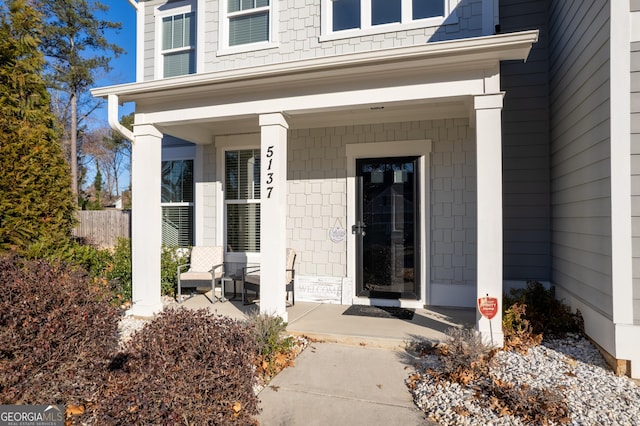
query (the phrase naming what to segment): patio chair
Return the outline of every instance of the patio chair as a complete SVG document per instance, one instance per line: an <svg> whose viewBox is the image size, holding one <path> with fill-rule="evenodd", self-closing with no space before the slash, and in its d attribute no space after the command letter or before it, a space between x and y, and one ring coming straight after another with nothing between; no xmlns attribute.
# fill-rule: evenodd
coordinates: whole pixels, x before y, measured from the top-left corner
<svg viewBox="0 0 640 426"><path fill-rule="evenodd" d="M252 302L248 302L248 291L251 291L255 293L255 299L259 298L260 288L260 270L259 266L250 266L242 268L243 295L242 299L244 304L254 303ZM286 264L285 287L287 294L287 301L290 291L292 296L291 301L291 306L295 305L295 289L294 285L295 271L294 267L296 256L295 250L287 247L286 254Z"/></svg>
<svg viewBox="0 0 640 426"><path fill-rule="evenodd" d="M182 303L182 289L200 287L211 285L212 294L210 302L215 303L216 299L215 294L215 287L216 281L220 281L224 274L224 251L222 246L194 246L191 251L190 259L190 263L177 266L178 288L178 302ZM224 302L224 286L221 286L222 295L219 299ZM189 267L187 271L181 272L184 267Z"/></svg>

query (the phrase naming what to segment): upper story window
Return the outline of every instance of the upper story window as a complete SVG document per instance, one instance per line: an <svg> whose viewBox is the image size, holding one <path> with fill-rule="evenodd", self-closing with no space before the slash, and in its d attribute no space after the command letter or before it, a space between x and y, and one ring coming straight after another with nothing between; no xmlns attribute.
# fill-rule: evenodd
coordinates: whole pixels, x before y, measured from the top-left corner
<svg viewBox="0 0 640 426"><path fill-rule="evenodd" d="M159 55L157 64L158 68L157 75L163 78L191 74L196 72L196 13L190 2L181 2L170 8L165 9L159 8L156 13L158 25L157 30L159 34Z"/></svg>
<svg viewBox="0 0 640 426"><path fill-rule="evenodd" d="M233 53L258 49L273 47L274 39L277 32L275 28L275 18L276 13L274 9L273 0L221 0L221 12L225 18L221 20L221 53Z"/></svg>
<svg viewBox="0 0 640 426"><path fill-rule="evenodd" d="M459 0L323 0L323 36L331 38L344 35L354 36L421 27L440 25L454 10Z"/></svg>
<svg viewBox="0 0 640 426"><path fill-rule="evenodd" d="M235 46L245 44L269 41L269 0L228 0L229 38L229 46Z"/></svg>
<svg viewBox="0 0 640 426"><path fill-rule="evenodd" d="M168 77L181 75L190 74L195 72L195 12L177 15L163 18L162 23L162 48L164 77Z"/></svg>

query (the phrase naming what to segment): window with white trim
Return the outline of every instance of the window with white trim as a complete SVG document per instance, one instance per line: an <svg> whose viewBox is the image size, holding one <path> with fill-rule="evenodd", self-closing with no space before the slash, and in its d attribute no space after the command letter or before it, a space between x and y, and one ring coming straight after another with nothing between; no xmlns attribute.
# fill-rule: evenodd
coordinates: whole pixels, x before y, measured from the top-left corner
<svg viewBox="0 0 640 426"><path fill-rule="evenodd" d="M397 27L407 26L413 28L441 24L448 15L452 13L459 0L323 0L323 18L324 26L323 31L324 35L337 34L341 32L356 31L371 33L402 29ZM393 29L387 27L394 24Z"/></svg>
<svg viewBox="0 0 640 426"><path fill-rule="evenodd" d="M260 252L260 149L242 149L225 151L224 177L226 222L226 243L228 252Z"/></svg>
<svg viewBox="0 0 640 426"><path fill-rule="evenodd" d="M162 71L163 78L191 74L196 72L196 13L189 7L182 7L179 13L174 13L170 15L165 15L160 17L160 32L161 42L160 51Z"/></svg>
<svg viewBox="0 0 640 426"><path fill-rule="evenodd" d="M162 231L162 243L168 246L188 247L193 245L194 211L194 160L189 160L162 161L161 184Z"/></svg>
<svg viewBox="0 0 640 426"><path fill-rule="evenodd" d="M226 0L227 3L226 14L228 37L228 47L232 47L265 42L270 42L272 12L270 2L270 0Z"/></svg>

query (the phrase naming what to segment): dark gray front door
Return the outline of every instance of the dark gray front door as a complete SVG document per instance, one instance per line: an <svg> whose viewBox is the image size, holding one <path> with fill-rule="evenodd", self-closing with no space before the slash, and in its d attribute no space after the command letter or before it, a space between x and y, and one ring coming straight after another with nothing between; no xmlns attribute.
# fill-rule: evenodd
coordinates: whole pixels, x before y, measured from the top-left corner
<svg viewBox="0 0 640 426"><path fill-rule="evenodd" d="M357 296L375 298L400 298L419 299L420 292L419 271L419 218L418 157L402 157L400 158L377 158L356 160L356 223L351 230L356 234L357 264Z"/></svg>

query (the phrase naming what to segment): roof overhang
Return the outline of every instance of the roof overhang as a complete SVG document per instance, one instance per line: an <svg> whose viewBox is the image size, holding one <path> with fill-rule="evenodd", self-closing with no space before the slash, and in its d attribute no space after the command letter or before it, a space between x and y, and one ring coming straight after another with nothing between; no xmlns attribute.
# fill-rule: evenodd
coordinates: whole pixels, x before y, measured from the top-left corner
<svg viewBox="0 0 640 426"><path fill-rule="evenodd" d="M344 117L360 121L375 106L385 106L385 114L394 114L399 117L411 112L411 107L417 105L433 106L435 100L448 106L441 111L466 111L464 96L485 93L487 77L499 74L499 62L507 60L526 60L533 45L538 39L538 30L431 43L414 46L391 48L225 70L93 89L91 93L96 97L109 98L109 103L136 102L136 111L145 113L145 122L152 123L164 132L180 137L191 136L194 141L206 142L213 133L233 130L233 126L245 128L250 123L257 124L256 115L267 112L275 112L274 106L305 124L333 122Z"/></svg>
<svg viewBox="0 0 640 426"><path fill-rule="evenodd" d="M504 60L526 60L533 44L538 41L538 30L456 40L428 43L423 45L385 49L302 60L233 69L144 82L126 84L92 89L91 93L95 97L107 98L109 94L116 94L121 102L128 102L171 93L180 93L185 94L198 92L205 88L217 87L222 88L238 85L272 85L277 82L290 82L295 79L304 80L322 73L338 76L355 72L362 67L381 70L401 68L404 63L426 61L430 69L444 71L448 68L458 69L461 65Z"/></svg>

